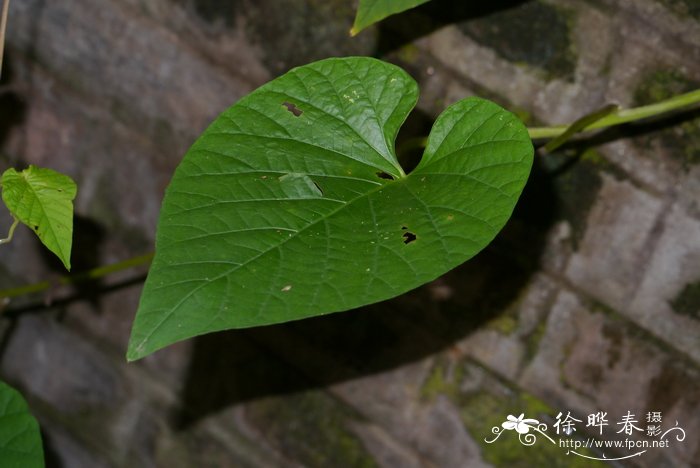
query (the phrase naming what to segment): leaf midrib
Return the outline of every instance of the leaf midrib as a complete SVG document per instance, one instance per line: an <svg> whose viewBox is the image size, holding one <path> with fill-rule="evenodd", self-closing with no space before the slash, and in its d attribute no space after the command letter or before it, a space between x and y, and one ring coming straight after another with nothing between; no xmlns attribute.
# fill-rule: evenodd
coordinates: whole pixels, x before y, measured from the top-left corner
<svg viewBox="0 0 700 468"><path fill-rule="evenodd" d="M38 226L45 227L42 231L47 234L50 233L53 239L53 243L60 252L61 260L69 258L63 250L61 244L58 240L57 235L52 226L51 220L47 214L47 210L42 202L41 198L30 182L29 183L30 174L25 174L25 171L18 173L24 182L25 187L25 192L30 192L33 196L35 200L32 201L28 211L27 221L31 224L31 214L33 210L33 205L38 204L41 214L41 215L37 223ZM29 226L29 224L25 223L33 230L33 226ZM50 221L42 224L42 221ZM35 232L39 235L39 229ZM25 197L23 195L20 199Z"/></svg>
<svg viewBox="0 0 700 468"><path fill-rule="evenodd" d="M263 256L276 249L280 248L288 242L296 238L308 229L329 218L341 210L354 203L361 198L366 197L394 183L397 183L408 178L407 176L373 188L369 191L362 194L348 201L344 204L332 210L325 215L320 217L302 228L293 235L283 239L281 242L263 251L240 264L208 280L192 289L189 293L179 300L177 304L170 308L163 317L140 342L136 347L137 351L146 343L161 326L164 323L172 317L180 306L193 295L206 286L219 280L250 264Z"/></svg>

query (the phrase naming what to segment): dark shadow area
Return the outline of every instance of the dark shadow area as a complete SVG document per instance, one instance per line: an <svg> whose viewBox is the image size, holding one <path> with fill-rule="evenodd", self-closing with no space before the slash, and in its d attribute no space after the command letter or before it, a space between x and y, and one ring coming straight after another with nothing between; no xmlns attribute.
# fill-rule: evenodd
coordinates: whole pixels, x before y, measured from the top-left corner
<svg viewBox="0 0 700 468"><path fill-rule="evenodd" d="M430 134L434 121L432 117L420 109L414 108L400 129L396 139L395 147L398 160L405 172L409 174L419 163L424 150L424 137Z"/></svg>
<svg viewBox="0 0 700 468"><path fill-rule="evenodd" d="M495 0L487 2L475 2L443 0L434 0L415 8L399 14L391 16L379 23L379 35L377 43L376 56L382 56L393 51L402 46L431 33L444 26L483 17L501 11L511 9L527 2L529 0Z"/></svg>
<svg viewBox="0 0 700 468"><path fill-rule="evenodd" d="M45 313L49 311L55 312L57 310L61 311L70 304L77 301L86 300L86 297L83 292L86 287L73 287L84 282L90 283L90 280L77 281L68 286L64 286L58 283L44 292L42 298L36 300L36 296L43 293L35 293L33 298L20 304L9 307L2 313L3 317L14 321L18 317L25 314L30 314ZM101 285L90 292L97 296L101 296L116 291L136 285L143 284L146 278L146 273L140 272L126 279L106 285ZM71 293L65 294L65 288L74 288ZM2 353L4 342L0 342L0 356Z"/></svg>
<svg viewBox="0 0 700 468"><path fill-rule="evenodd" d="M2 313L5 319L8 320L6 327L4 331L0 336L0 363L3 355L4 356L11 339L17 327L17 322L16 317L6 316L7 311L3 309Z"/></svg>
<svg viewBox="0 0 700 468"><path fill-rule="evenodd" d="M208 415L233 404L266 396L286 394L306 389L317 388L402 366L445 349L498 316L515 300L538 267L546 232L556 218L556 199L549 178L536 163L525 191L511 219L492 244L474 258L431 283L393 299L351 311L278 325L210 334L196 338L193 356L183 393L184 406L175 417L177 426L185 428Z"/></svg>
<svg viewBox="0 0 700 468"><path fill-rule="evenodd" d="M48 433L42 429L41 434L44 455L45 465L46 468L66 468L58 453L54 448L54 443L51 438L49 433Z"/></svg>
<svg viewBox="0 0 700 468"><path fill-rule="evenodd" d="M5 50L3 62L2 76L0 80L0 147L3 147L12 128L19 126L24 123L26 116L27 108L27 104L25 100L13 87L16 81L15 74L13 68L12 54L7 50Z"/></svg>
<svg viewBox="0 0 700 468"><path fill-rule="evenodd" d="M71 270L75 272L84 272L100 266L101 252L101 247L106 235L104 228L94 221L78 214L74 214L73 239L71 254ZM100 292L102 288L102 279L87 279L71 286L75 289L76 294L93 305L95 310L99 310L100 300ZM63 276L68 273L59 258L43 246L38 238L36 238L37 247L40 251L43 259L50 270L58 275ZM47 302L52 302L49 296Z"/></svg>
<svg viewBox="0 0 700 468"><path fill-rule="evenodd" d="M12 88L15 78L15 74L13 68L12 54L6 48L4 55L2 69L2 74L0 80L0 148L4 149L6 141L13 127L21 125L25 121L27 109L27 105L23 97ZM16 326L15 319L10 321L4 334L0 339L0 356L3 356L7 345L12 334ZM0 150L0 159L9 164L15 162L9 160L4 153L4 151ZM4 306L0 305L0 313L5 314ZM6 230L0 234L0 237L4 237L8 234ZM1 174L7 167L3 167Z"/></svg>

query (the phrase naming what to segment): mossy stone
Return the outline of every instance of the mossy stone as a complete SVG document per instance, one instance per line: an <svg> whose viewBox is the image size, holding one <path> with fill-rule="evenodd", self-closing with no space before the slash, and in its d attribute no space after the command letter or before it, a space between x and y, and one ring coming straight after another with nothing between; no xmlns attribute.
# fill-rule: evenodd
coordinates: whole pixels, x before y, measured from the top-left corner
<svg viewBox="0 0 700 468"><path fill-rule="evenodd" d="M360 418L352 409L344 406L323 391L313 390L296 394L259 400L251 404L248 411L250 420L263 433L268 441L276 446L287 456L307 466L327 466L367 468L373 468L377 466L372 456L367 452L359 438L349 430L349 423Z"/></svg>
<svg viewBox="0 0 700 468"><path fill-rule="evenodd" d="M238 0L231 0L223 2L219 0L192 0L193 5L198 15L210 23L221 22L227 25L233 25L237 13L244 10L242 2Z"/></svg>
<svg viewBox="0 0 700 468"><path fill-rule="evenodd" d="M273 75L279 75L296 66L334 56L373 55L376 44L376 32L366 31L354 38L350 38L349 33L355 14L355 4L347 0L232 0L224 2L216 0L171 0L177 4L184 5L208 24L213 31L227 31L244 24L246 34L252 43L260 48L259 56Z"/></svg>
<svg viewBox="0 0 700 468"><path fill-rule="evenodd" d="M507 336L511 335L517 330L518 326L518 318L512 314L507 313L497 317L486 324L486 328L492 330L496 331L502 335Z"/></svg>
<svg viewBox="0 0 700 468"><path fill-rule="evenodd" d="M543 436L534 431L531 433L538 438L533 446L527 446L521 443L516 431L504 431L494 443L487 443L495 437L491 428L501 428L508 415L518 416L523 413L525 418L537 419L542 422L555 417L559 412L532 395L515 391L509 397L485 392L477 393L464 400L461 406L461 415L465 425L481 446L483 459L495 467L526 468L536 466L547 466L551 468L583 468L607 466L602 462L578 457L567 453L567 448L560 448L558 444L553 444ZM580 448L577 452L589 456L595 456L592 452ZM550 428L545 432L556 441L555 431ZM586 423L578 423L580 431Z"/></svg>
<svg viewBox="0 0 700 468"><path fill-rule="evenodd" d="M527 64L544 70L548 77L572 78L576 65L576 53L571 37L572 26L575 19L573 12L539 1L531 1L509 9L497 11L488 15L463 22L458 26L466 35L478 42L492 48L502 57L512 62Z"/></svg>
<svg viewBox="0 0 700 468"><path fill-rule="evenodd" d="M696 0L656 0L665 6L680 17L689 17L697 19L700 19L700 1Z"/></svg>
<svg viewBox="0 0 700 468"><path fill-rule="evenodd" d="M696 319L700 319L700 280L686 285L682 290L671 302L671 306L674 311L679 314L688 316Z"/></svg>
<svg viewBox="0 0 700 468"><path fill-rule="evenodd" d="M264 64L275 74L281 74L291 68L317 60L334 56L371 55L374 51L376 34L366 31L352 39L348 36L355 12L353 3L346 0L259 0L251 3L244 13L249 36L262 47Z"/></svg>
<svg viewBox="0 0 700 468"><path fill-rule="evenodd" d="M421 388L421 397L431 400L440 395L445 395L453 399L458 398L459 394L459 385L464 375L464 368L462 364L458 363L452 368L452 372L449 372L448 363L442 360L434 366L423 384Z"/></svg>
<svg viewBox="0 0 700 468"><path fill-rule="evenodd" d="M677 117L677 124L669 127L665 126L648 133L638 139L638 145L644 148L654 147L667 148L670 156L680 162L682 168L687 171L694 165L700 163L700 115L697 111ZM663 69L653 71L644 76L634 93L634 105L645 105L664 100L676 95L692 91L700 87L700 82L688 78L674 69Z"/></svg>

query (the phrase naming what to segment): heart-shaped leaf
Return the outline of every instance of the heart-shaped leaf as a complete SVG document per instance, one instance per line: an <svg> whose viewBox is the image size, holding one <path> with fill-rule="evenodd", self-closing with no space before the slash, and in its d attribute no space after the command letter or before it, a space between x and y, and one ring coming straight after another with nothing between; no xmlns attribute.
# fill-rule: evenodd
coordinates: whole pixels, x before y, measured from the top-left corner
<svg viewBox="0 0 700 468"><path fill-rule="evenodd" d="M430 0L360 0L353 26L351 30L351 35L356 35L362 30L375 23L391 15L405 11L427 2Z"/></svg>
<svg viewBox="0 0 700 468"><path fill-rule="evenodd" d="M187 153L167 190L158 227L155 256L140 303L129 346L128 359L134 360L176 341L212 331L277 323L356 307L396 296L431 280L467 260L487 245L509 218L530 172L533 150L527 131L516 117L492 103L472 97L449 107L436 121L420 165L407 177L395 157L393 145L399 128L418 99L417 85L401 68L370 58L328 59L297 68L251 93L217 118Z"/></svg>
<svg viewBox="0 0 700 468"><path fill-rule="evenodd" d="M0 466L4 467L31 468L40 468L44 466L43 448L38 423L29 411L27 404L19 393L5 383L0 381Z"/></svg>
<svg viewBox="0 0 700 468"><path fill-rule="evenodd" d="M70 177L50 169L40 168L31 165L26 169L19 172L12 168L6 170L2 176L2 199L14 217L34 231L45 246L59 257L66 269L70 270L70 261L72 241L73 221L73 203L77 190L76 185Z"/></svg>

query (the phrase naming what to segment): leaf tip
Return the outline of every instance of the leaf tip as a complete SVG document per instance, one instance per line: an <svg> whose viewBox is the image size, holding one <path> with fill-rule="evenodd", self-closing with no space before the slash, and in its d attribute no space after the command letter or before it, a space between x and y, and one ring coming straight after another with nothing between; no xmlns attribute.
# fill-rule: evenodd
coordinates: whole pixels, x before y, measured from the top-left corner
<svg viewBox="0 0 700 468"><path fill-rule="evenodd" d="M126 357L127 362L133 362L141 359L154 351L148 346L150 341L148 335L145 336L136 330L140 309L137 312L137 316L133 323L127 346Z"/></svg>
<svg viewBox="0 0 700 468"><path fill-rule="evenodd" d="M138 345L134 345L130 342L127 349L126 358L127 362L133 362L139 360L144 357L148 353L144 353L143 348L145 343L143 342Z"/></svg>
<svg viewBox="0 0 700 468"><path fill-rule="evenodd" d="M350 37L355 37L361 30L361 28L356 28L358 27L354 26L349 30L349 33Z"/></svg>

